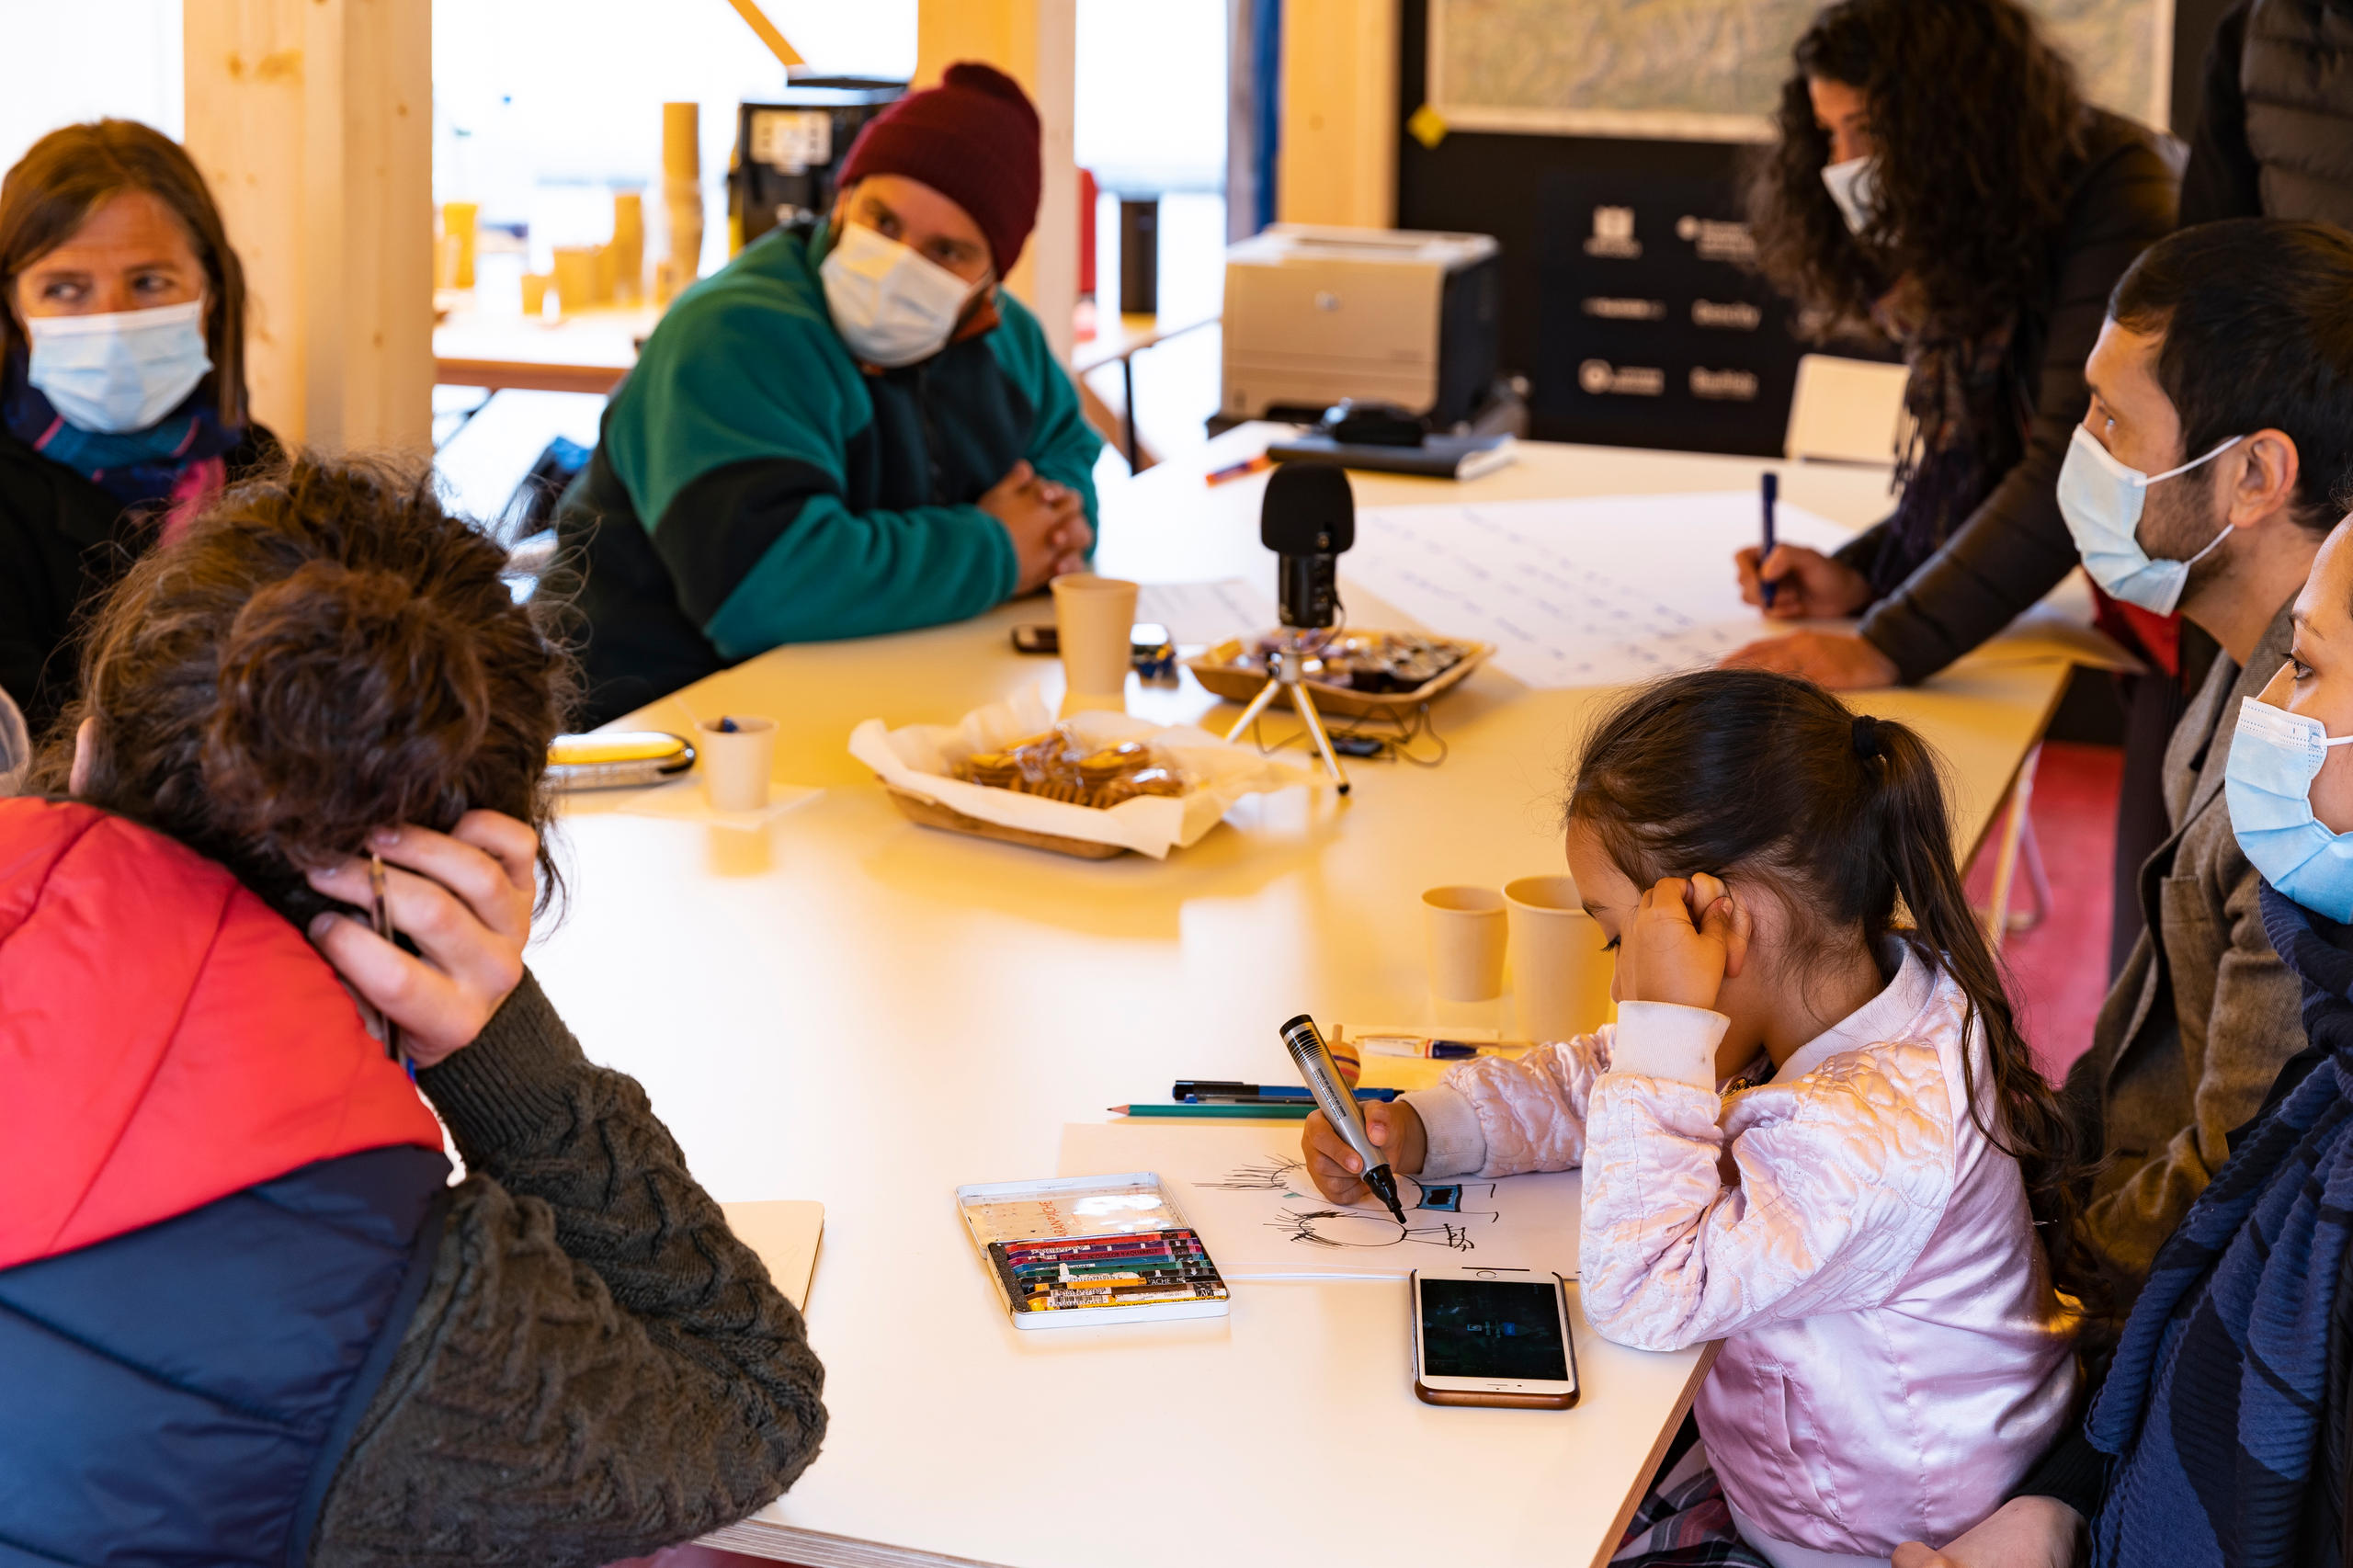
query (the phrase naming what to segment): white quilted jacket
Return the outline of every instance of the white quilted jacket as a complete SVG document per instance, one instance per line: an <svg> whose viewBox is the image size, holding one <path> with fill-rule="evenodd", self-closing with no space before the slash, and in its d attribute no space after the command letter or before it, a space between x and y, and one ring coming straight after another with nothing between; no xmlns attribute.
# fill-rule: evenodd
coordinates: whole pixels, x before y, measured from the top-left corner
<svg viewBox="0 0 2353 1568"><path fill-rule="evenodd" d="M1961 1056L1968 1050L1991 1124L1990 1074L1959 987L1911 955L1881 994L1791 1056L1766 1084L1719 1094L1712 1062L1728 1019L1704 1010L1635 1002L1596 1035L1455 1068L1440 1089L1410 1096L1429 1133L1428 1174L1497 1176L1584 1165L1580 1295L1593 1326L1616 1343L1661 1351L1722 1338L1722 1350L1694 1406L1702 1436L1745 1538L1781 1568L1882 1562L1906 1539L1940 1542L1981 1521L2058 1434L2074 1396L2073 1323L2051 1287L2016 1162L1993 1145L1967 1114Z"/></svg>

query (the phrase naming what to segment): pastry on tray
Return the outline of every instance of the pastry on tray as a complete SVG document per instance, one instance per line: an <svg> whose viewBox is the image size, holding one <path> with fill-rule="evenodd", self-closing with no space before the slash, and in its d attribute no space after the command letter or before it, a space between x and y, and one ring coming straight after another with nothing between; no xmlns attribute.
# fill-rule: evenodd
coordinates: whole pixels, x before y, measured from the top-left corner
<svg viewBox="0 0 2353 1568"><path fill-rule="evenodd" d="M995 750L977 752L951 764L951 776L960 780L1102 809L1142 796L1181 797L1188 788L1184 775L1156 760L1148 745L1132 740L1102 749L1090 749L1062 725L1052 730Z"/></svg>
<svg viewBox="0 0 2353 1568"><path fill-rule="evenodd" d="M1417 690L1461 662L1472 651L1466 644L1446 639L1393 631L1336 632L1318 645L1313 632L1285 631L1266 633L1247 642L1236 664L1264 673L1268 653L1303 651L1308 658L1301 672L1311 682L1370 694L1405 693Z"/></svg>

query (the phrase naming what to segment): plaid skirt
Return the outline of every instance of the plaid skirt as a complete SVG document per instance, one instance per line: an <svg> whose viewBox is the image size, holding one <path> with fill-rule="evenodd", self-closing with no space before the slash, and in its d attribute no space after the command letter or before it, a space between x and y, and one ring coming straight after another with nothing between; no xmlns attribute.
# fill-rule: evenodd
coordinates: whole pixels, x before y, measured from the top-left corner
<svg viewBox="0 0 2353 1568"><path fill-rule="evenodd" d="M1704 1447L1699 1442L1696 1426L1688 1420L1672 1446L1658 1481L1639 1504L1628 1529L1610 1562L1613 1568L1771 1568L1769 1562L1742 1541Z"/></svg>

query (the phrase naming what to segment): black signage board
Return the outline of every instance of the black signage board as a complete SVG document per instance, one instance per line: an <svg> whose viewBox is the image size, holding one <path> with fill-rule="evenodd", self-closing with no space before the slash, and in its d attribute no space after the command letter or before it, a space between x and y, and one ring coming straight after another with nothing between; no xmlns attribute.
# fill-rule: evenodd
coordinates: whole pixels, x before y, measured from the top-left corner
<svg viewBox="0 0 2353 1568"><path fill-rule="evenodd" d="M1745 167L1754 149L1728 143L1451 131L1427 147L1404 124L1425 99L1426 0L1402 3L1397 227L1491 233L1501 244L1501 369L1529 379L1531 434L1542 438L1768 456L1782 450L1800 344L1790 330L1791 309L1732 257L1746 245L1722 227L1740 223Z"/></svg>
<svg viewBox="0 0 2353 1568"><path fill-rule="evenodd" d="M1550 439L1772 456L1781 453L1801 345L1789 327L1790 309L1753 268L1754 245L1730 182L1701 177L1554 170L1539 186L1535 267L1538 287L1536 345L1529 371L1532 434Z"/></svg>

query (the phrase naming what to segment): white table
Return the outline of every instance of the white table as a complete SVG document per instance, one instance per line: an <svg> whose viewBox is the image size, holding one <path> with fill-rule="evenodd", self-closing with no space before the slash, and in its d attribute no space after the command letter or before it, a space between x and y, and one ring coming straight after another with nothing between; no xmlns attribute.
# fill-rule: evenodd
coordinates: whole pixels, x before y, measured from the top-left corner
<svg viewBox="0 0 2353 1568"><path fill-rule="evenodd" d="M565 826L574 907L532 961L591 1056L638 1075L706 1185L722 1199L819 1199L829 1211L808 1315L832 1420L823 1455L789 1495L715 1541L811 1565L970 1562L1046 1567L1108 1554L1137 1568L1239 1561L1370 1568L1602 1562L1706 1367L1702 1351L1657 1356L1620 1349L1579 1325L1584 1403L1568 1414L1430 1408L1411 1394L1405 1290L1400 1283L1242 1284L1228 1321L1021 1334L1007 1323L952 1210L958 1183L1053 1175L1061 1127L1132 1098L1161 1098L1175 1075L1282 1079L1275 1025L1302 1009L1330 1019L1414 1018L1425 1006L1417 892L1559 869L1555 805L1565 752L1598 693L1532 692L1482 671L1437 712L1453 755L1437 770L1358 763L1349 802L1297 790L1245 803L1201 844L1169 859L1082 862L913 826L843 749L857 720L946 721L1057 669L1010 653L1006 629L1051 612L1028 602L959 625L880 641L782 648L688 690L692 711L774 714L781 728L776 778L829 790L757 833L614 813L610 801L584 797ZM1206 489L1200 475L1245 455L1267 432L1245 427L1105 497L1104 570L1155 580L1272 574L1255 527L1263 477ZM1960 843L1974 844L2065 683L2064 649L2010 645L1915 691L1872 694L1863 707L1920 724L1955 765ZM1523 463L1472 484L1359 477L1361 503L1753 487L1759 464L1743 460L1531 446ZM1857 526L1884 509L1885 473L1786 466L1788 501ZM1189 718L1210 705L1193 687L1139 699L1138 710ZM674 699L637 721L680 728L688 718Z"/></svg>

